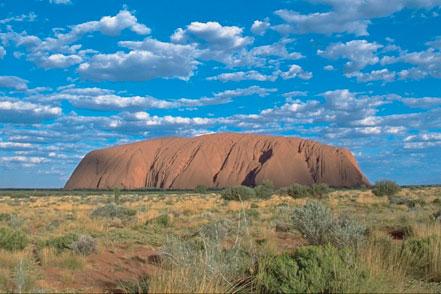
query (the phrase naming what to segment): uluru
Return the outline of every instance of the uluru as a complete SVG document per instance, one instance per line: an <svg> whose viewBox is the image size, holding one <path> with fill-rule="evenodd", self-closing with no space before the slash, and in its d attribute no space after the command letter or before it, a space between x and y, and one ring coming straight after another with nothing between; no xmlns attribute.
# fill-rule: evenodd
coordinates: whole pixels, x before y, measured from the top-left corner
<svg viewBox="0 0 441 294"><path fill-rule="evenodd" d="M307 185L318 183L324 183L334 187L357 187L370 184L361 171L353 155L349 150L295 137L269 136L264 135L229 133L217 133L188 138L171 137L154 139L92 151L83 158L65 185L65 189L109 189L117 187L127 189L157 188L170 189L192 189L199 185L204 185L211 188L220 188L237 185L255 186L268 179L277 187L282 187L297 183Z"/></svg>

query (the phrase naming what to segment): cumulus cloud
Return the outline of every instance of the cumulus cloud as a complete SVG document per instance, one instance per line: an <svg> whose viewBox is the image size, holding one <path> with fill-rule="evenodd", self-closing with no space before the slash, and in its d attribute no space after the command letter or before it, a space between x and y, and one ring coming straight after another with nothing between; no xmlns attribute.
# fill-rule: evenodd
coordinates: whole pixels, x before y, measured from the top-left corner
<svg viewBox="0 0 441 294"><path fill-rule="evenodd" d="M312 73L310 72L305 71L301 66L294 64L289 67L289 70L280 74L281 77L286 80L287 79L299 78L303 80L308 80L312 78Z"/></svg>
<svg viewBox="0 0 441 294"><path fill-rule="evenodd" d="M61 108L47 105L38 104L27 102L22 101L6 100L0 100L0 122L5 123L33 123L42 121L46 119L56 118L62 114Z"/></svg>
<svg viewBox="0 0 441 294"><path fill-rule="evenodd" d="M267 18L262 21L260 20L255 20L252 25L251 28L251 32L262 37L266 32L271 26L271 25L268 18Z"/></svg>
<svg viewBox="0 0 441 294"><path fill-rule="evenodd" d="M416 135L411 135L406 137L404 141L405 141L405 143L404 147L408 149L419 149L431 147L437 147L441 146L441 133L433 132L435 133L424 133Z"/></svg>
<svg viewBox="0 0 441 294"><path fill-rule="evenodd" d="M243 29L236 26L224 26L217 22L191 22L185 29L181 28L178 28L171 37L172 42L180 44L194 44L200 51L200 57L203 59L214 60L228 64L233 64L238 61L232 56L235 54L240 54L242 49L253 42L253 38L245 36L243 36Z"/></svg>
<svg viewBox="0 0 441 294"><path fill-rule="evenodd" d="M9 88L11 88L19 91L23 91L27 89L27 83L29 82L21 78L14 76L0 76L0 87Z"/></svg>
<svg viewBox="0 0 441 294"><path fill-rule="evenodd" d="M0 24L7 24L13 22L26 22L24 21L30 22L34 22L37 17L37 16L34 12L30 12L27 14L23 14L10 17L4 19L0 19Z"/></svg>
<svg viewBox="0 0 441 294"><path fill-rule="evenodd" d="M40 65L45 68L65 68L79 63L82 61L82 57L75 55L74 55L52 54L40 62Z"/></svg>
<svg viewBox="0 0 441 294"><path fill-rule="evenodd" d="M126 10L121 10L117 15L113 16L106 16L102 17L99 21L93 21L87 22L73 26L71 30L68 34L59 36L59 37L68 39L73 38L77 38L87 33L94 32L100 32L105 35L114 36L119 35L124 29L129 29L138 34L143 35L149 34L151 30L143 24L139 23L137 19L130 11Z"/></svg>
<svg viewBox="0 0 441 294"><path fill-rule="evenodd" d="M433 48L428 48L427 50L414 52L401 51L398 56L386 56L382 58L381 62L385 65L397 63L402 63L414 66L402 70L398 72L400 78L405 79L414 79L416 80L428 77L438 78L437 79L441 78L441 49Z"/></svg>
<svg viewBox="0 0 441 294"><path fill-rule="evenodd" d="M97 21L91 21L71 26L67 31L65 29L55 30L55 37L49 37L42 39L39 36L29 35L25 32L17 33L11 30L4 33L0 32L0 39L4 43L14 42L19 47L23 47L28 51L27 58L30 61L35 63L39 66L46 68L66 68L81 62L84 56L96 52L93 50L81 50L82 45L74 44L85 35L90 33L99 32L105 35L112 36L117 36L124 30L129 29L137 34L145 35L150 33L150 29L143 24L139 23L136 17L129 11L124 9L120 11L114 16L105 16Z"/></svg>
<svg viewBox="0 0 441 294"><path fill-rule="evenodd" d="M295 33L299 34L312 33L328 34L341 33L348 33L360 36L364 35L368 35L368 27L372 19L384 17L388 16L407 8L412 9L429 9L441 5L441 1L437 0L394 0L385 2L376 0L310 0L308 2L322 4L329 6L330 10L323 12L316 12L307 14L303 14L299 12L285 9L279 10L275 12L285 23L274 28L283 33Z"/></svg>
<svg viewBox="0 0 441 294"><path fill-rule="evenodd" d="M192 22L184 29L178 28L171 37L171 40L177 43L187 43L196 42L205 47L215 50L230 50L244 47L252 42L252 38L242 36L243 29L236 26L223 26L217 22Z"/></svg>
<svg viewBox="0 0 441 294"><path fill-rule="evenodd" d="M65 5L73 3L70 1L72 0L49 0L49 3L54 4L61 4Z"/></svg>
<svg viewBox="0 0 441 294"><path fill-rule="evenodd" d="M234 81L235 82L248 80L246 81L275 81L278 77L276 74L266 75L254 70L244 72L244 71L225 73L224 73L214 76L208 77L207 80L216 80L224 82Z"/></svg>
<svg viewBox="0 0 441 294"><path fill-rule="evenodd" d="M6 54L6 49L5 51L4 47L0 46L0 59L3 59Z"/></svg>
<svg viewBox="0 0 441 294"><path fill-rule="evenodd" d="M330 45L324 50L318 50L317 55L331 59L347 59L348 61L345 65L345 69L346 73L352 73L360 70L369 65L373 65L379 62L379 58L376 54L378 49L384 47L376 42L371 43L366 40L354 40L344 43L335 43Z"/></svg>
<svg viewBox="0 0 441 294"><path fill-rule="evenodd" d="M187 80L191 77L198 63L195 58L196 52L193 45L185 45L162 42L152 39L147 39L142 42L121 42L120 44L126 47L134 49L129 52L120 52L109 54L98 54L92 57L89 61L82 63L79 67L78 71L83 78L95 80L126 81L140 81L158 78L177 78Z"/></svg>
<svg viewBox="0 0 441 294"><path fill-rule="evenodd" d="M200 107L210 105L216 105L230 103L234 98L241 97L255 96L264 97L276 91L276 89L270 88L264 88L256 86L252 86L247 88L240 88L231 90L227 90L215 93L211 96L206 96L199 98L161 99L149 96L125 96L117 95L114 91L98 88L73 88L69 87L60 89L60 91L46 96L39 95L29 98L38 101L44 101L51 102L64 100L69 102L74 106L78 108L113 111L116 110L128 110L163 109L171 109L189 107Z"/></svg>
<svg viewBox="0 0 441 294"><path fill-rule="evenodd" d="M385 69L378 70L374 70L370 72L365 73L361 72L355 72L345 75L348 77L354 77L358 80L356 81L364 82L379 81L390 82L396 79L396 73L385 68Z"/></svg>

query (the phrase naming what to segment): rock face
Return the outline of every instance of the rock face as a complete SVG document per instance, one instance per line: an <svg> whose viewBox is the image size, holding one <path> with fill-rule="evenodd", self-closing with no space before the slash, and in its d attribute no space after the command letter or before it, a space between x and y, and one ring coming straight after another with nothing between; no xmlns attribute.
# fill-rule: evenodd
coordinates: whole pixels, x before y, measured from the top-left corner
<svg viewBox="0 0 441 294"><path fill-rule="evenodd" d="M178 138L174 137L157 139L92 151L85 156L77 167L64 187L68 189L109 189L117 187L126 189L153 188L191 189L199 185L216 188L220 188L239 184L253 186L267 179L272 181L277 188L297 183L303 184L324 183L336 187L352 187L370 184L360 170L355 159L349 150L335 147L293 137L279 137L248 134L222 133L189 138Z"/></svg>

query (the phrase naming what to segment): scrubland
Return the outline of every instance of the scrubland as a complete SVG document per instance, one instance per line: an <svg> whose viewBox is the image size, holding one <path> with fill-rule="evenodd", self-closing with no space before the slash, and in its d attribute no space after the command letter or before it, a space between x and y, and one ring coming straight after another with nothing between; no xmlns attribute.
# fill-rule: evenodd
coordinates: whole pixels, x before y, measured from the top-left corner
<svg viewBox="0 0 441 294"><path fill-rule="evenodd" d="M371 189L346 190L308 189L296 186L286 190L268 192L265 187L245 191L211 192L200 187L194 192L179 193L167 192L79 192L68 195L38 195L28 191L16 192L2 191L0 198L0 292L116 292L120 293L173 292L261 292L269 293L294 292L423 292L432 293L441 292L441 187L413 187L373 194Z"/></svg>

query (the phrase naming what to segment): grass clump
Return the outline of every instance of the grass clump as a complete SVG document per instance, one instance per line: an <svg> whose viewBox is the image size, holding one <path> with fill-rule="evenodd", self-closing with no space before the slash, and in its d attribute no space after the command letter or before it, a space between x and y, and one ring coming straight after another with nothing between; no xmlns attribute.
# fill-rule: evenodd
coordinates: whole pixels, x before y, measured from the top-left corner
<svg viewBox="0 0 441 294"><path fill-rule="evenodd" d="M170 217L169 219L168 213L164 213L146 222L146 224L155 224L163 227L167 227L168 226L170 222Z"/></svg>
<svg viewBox="0 0 441 294"><path fill-rule="evenodd" d="M274 187L271 181L267 180L264 180L262 184L258 185L254 188L256 195L257 198L262 199L270 199L274 192Z"/></svg>
<svg viewBox="0 0 441 294"><path fill-rule="evenodd" d="M28 243L28 239L25 233L19 230L15 230L10 228L4 227L0 229L0 248L11 251L22 250L25 248Z"/></svg>
<svg viewBox="0 0 441 294"><path fill-rule="evenodd" d="M60 252L64 250L68 250L72 248L71 247L72 243L73 243L79 239L78 235L74 233L70 233L65 235L60 236L47 240L45 245L53 248Z"/></svg>
<svg viewBox="0 0 441 294"><path fill-rule="evenodd" d="M441 236L429 236L431 237L409 239L404 241L401 247L401 254L400 258L405 266L407 272L414 277L432 282L441 282Z"/></svg>
<svg viewBox="0 0 441 294"><path fill-rule="evenodd" d="M232 200L241 201L250 199L256 197L256 191L252 188L245 186L240 185L242 186L237 186L231 187L224 189L221 193L222 198L226 200Z"/></svg>
<svg viewBox="0 0 441 294"><path fill-rule="evenodd" d="M194 190L194 192L199 194L203 194L207 193L208 189L207 186L203 185L197 185Z"/></svg>
<svg viewBox="0 0 441 294"><path fill-rule="evenodd" d="M283 255L264 258L259 265L259 269L256 278L256 287L258 292L271 293L324 293L357 292L370 289L371 279L368 272L358 262L355 255L348 249L339 249L330 245L324 246L307 246L297 249L293 255Z"/></svg>
<svg viewBox="0 0 441 294"><path fill-rule="evenodd" d="M318 198L322 197L330 192L329 186L325 184L319 183L321 184L314 184L310 186L303 185L299 184L294 184L288 187L286 191L286 193L290 196L294 198L313 197L318 197Z"/></svg>
<svg viewBox="0 0 441 294"><path fill-rule="evenodd" d="M347 217L334 217L328 207L318 202L314 201L313 202L309 202L303 207L294 209L292 220L295 228L300 231L308 242L313 245L332 244L338 247L352 246L357 245L364 239L366 232L366 228L357 222Z"/></svg>
<svg viewBox="0 0 441 294"><path fill-rule="evenodd" d="M109 203L104 206L96 208L96 209L92 211L91 215L91 218L111 218L128 219L136 215L136 210L117 205L113 203Z"/></svg>
<svg viewBox="0 0 441 294"><path fill-rule="evenodd" d="M97 250L97 244L95 239L88 235L82 235L80 236L79 236L78 240L74 241L70 246L73 252L80 255L86 256L96 252Z"/></svg>
<svg viewBox="0 0 441 294"><path fill-rule="evenodd" d="M389 196L394 195L400 191L401 187L394 182L389 180L382 180L384 181L380 181L376 182L372 190L373 194L377 196Z"/></svg>
<svg viewBox="0 0 441 294"><path fill-rule="evenodd" d="M123 294L124 293L132 293L145 294L149 293L149 277L147 276L142 276L142 277L136 280L119 281L118 291L119 290L121 290Z"/></svg>

